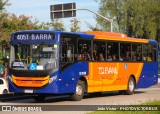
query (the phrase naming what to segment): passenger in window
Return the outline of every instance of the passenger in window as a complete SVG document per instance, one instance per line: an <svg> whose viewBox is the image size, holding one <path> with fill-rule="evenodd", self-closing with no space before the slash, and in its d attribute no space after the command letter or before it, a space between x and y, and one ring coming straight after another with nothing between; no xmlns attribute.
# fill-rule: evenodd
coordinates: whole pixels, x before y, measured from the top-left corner
<svg viewBox="0 0 160 114"><path fill-rule="evenodd" d="M131 59L129 55L129 53L126 53L125 61L130 61Z"/></svg>
<svg viewBox="0 0 160 114"><path fill-rule="evenodd" d="M82 61L82 55L80 54L78 54L77 60L80 61Z"/></svg>
<svg viewBox="0 0 160 114"><path fill-rule="evenodd" d="M113 61L117 61L117 55L115 54L113 54Z"/></svg>
<svg viewBox="0 0 160 114"><path fill-rule="evenodd" d="M93 53L93 59L94 61L98 61L97 51L94 50Z"/></svg>
<svg viewBox="0 0 160 114"><path fill-rule="evenodd" d="M129 53L130 55L131 50L131 46L127 46L127 50L126 48L127 53Z"/></svg>
<svg viewBox="0 0 160 114"><path fill-rule="evenodd" d="M145 54L144 53L143 60L144 61L148 60L147 59Z"/></svg>
<svg viewBox="0 0 160 114"><path fill-rule="evenodd" d="M123 61L124 57L123 59L120 55L119 61Z"/></svg>
<svg viewBox="0 0 160 114"><path fill-rule="evenodd" d="M72 47L70 45L67 51L67 58L68 62L72 62Z"/></svg>
<svg viewBox="0 0 160 114"><path fill-rule="evenodd" d="M91 59L90 55L86 52L84 52L82 56L82 59L85 61L91 60Z"/></svg>
<svg viewBox="0 0 160 114"><path fill-rule="evenodd" d="M101 45L99 52L100 53L102 53L105 59L105 45Z"/></svg>
<svg viewBox="0 0 160 114"><path fill-rule="evenodd" d="M147 61L150 61L148 62L152 61L152 55L151 52L147 58Z"/></svg>
<svg viewBox="0 0 160 114"><path fill-rule="evenodd" d="M99 59L99 57L97 55L93 57L93 61L98 61Z"/></svg>
<svg viewBox="0 0 160 114"><path fill-rule="evenodd" d="M137 57L136 61L142 61L141 55L138 54Z"/></svg>
<svg viewBox="0 0 160 114"><path fill-rule="evenodd" d="M132 61L136 61L136 58L135 51L132 51Z"/></svg>
<svg viewBox="0 0 160 114"><path fill-rule="evenodd" d="M99 58L100 61L105 61L104 57L102 53L100 53Z"/></svg>
<svg viewBox="0 0 160 114"><path fill-rule="evenodd" d="M112 61L112 56L110 55L108 55L108 57L107 61Z"/></svg>
<svg viewBox="0 0 160 114"><path fill-rule="evenodd" d="M98 61L99 57L97 56L96 56L94 61Z"/></svg>

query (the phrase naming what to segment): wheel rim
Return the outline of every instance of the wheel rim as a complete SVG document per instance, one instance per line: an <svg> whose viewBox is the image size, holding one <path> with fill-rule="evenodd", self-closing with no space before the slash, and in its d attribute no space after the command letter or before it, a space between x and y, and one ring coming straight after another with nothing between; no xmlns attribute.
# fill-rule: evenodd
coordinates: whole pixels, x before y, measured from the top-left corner
<svg viewBox="0 0 160 114"><path fill-rule="evenodd" d="M8 92L9 91L5 90L4 89L3 94L7 94Z"/></svg>
<svg viewBox="0 0 160 114"><path fill-rule="evenodd" d="M132 92L134 89L134 82L131 80L129 83L129 90Z"/></svg>
<svg viewBox="0 0 160 114"><path fill-rule="evenodd" d="M82 95L82 87L78 85L76 87L76 93L78 96Z"/></svg>

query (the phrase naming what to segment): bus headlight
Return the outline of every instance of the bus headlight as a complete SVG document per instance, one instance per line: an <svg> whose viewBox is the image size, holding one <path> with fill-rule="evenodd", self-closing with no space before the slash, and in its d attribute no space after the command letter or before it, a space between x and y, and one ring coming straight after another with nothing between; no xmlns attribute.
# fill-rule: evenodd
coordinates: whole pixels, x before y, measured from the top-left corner
<svg viewBox="0 0 160 114"><path fill-rule="evenodd" d="M53 81L57 79L57 76L54 76L50 78L49 83L49 84L53 82Z"/></svg>

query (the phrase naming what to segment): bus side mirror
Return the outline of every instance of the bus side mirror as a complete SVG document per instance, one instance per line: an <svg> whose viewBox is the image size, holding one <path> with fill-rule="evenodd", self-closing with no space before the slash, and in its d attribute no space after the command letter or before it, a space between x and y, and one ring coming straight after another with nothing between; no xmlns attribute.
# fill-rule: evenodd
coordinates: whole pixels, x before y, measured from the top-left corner
<svg viewBox="0 0 160 114"><path fill-rule="evenodd" d="M8 62L9 58L9 43L8 42L4 40L3 42L2 40L2 57L5 62Z"/></svg>

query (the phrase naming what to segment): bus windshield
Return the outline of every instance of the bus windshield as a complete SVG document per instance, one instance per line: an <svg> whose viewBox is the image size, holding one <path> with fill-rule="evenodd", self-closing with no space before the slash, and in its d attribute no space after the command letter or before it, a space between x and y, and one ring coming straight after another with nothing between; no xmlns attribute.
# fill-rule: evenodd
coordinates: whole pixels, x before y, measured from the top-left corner
<svg viewBox="0 0 160 114"><path fill-rule="evenodd" d="M58 45L56 44L47 44L44 43L40 44L15 44L11 45L10 63L10 67L17 70L45 70L52 69L57 67L58 60L57 53Z"/></svg>

